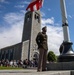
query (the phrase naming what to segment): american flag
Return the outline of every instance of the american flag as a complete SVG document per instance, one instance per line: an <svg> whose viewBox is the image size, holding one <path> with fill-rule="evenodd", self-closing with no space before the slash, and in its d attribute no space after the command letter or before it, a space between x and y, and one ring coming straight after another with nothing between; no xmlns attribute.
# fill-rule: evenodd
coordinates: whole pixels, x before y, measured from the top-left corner
<svg viewBox="0 0 74 75"><path fill-rule="evenodd" d="M34 11L38 10L42 7L43 3L43 0L32 0L32 2L28 5L29 6L25 9L29 11Z"/></svg>

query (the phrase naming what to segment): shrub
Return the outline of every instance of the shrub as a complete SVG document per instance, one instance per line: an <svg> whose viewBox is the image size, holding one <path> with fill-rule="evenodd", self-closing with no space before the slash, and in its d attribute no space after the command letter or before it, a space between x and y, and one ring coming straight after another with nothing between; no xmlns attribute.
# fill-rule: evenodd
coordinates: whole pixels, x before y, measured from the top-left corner
<svg viewBox="0 0 74 75"><path fill-rule="evenodd" d="M53 51L49 51L47 56L47 60L50 62L56 62L57 60L57 58Z"/></svg>

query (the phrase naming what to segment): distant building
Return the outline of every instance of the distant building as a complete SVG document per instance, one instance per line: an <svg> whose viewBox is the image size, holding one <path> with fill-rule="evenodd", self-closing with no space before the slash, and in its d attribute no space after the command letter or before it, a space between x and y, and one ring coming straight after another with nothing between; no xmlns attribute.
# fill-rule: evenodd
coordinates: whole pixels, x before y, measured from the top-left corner
<svg viewBox="0 0 74 75"><path fill-rule="evenodd" d="M37 35L37 33L41 31L41 18L40 11L32 12L29 11L25 14L25 18L23 30L22 40L21 43L16 44L11 46L0 49L0 60L4 59L13 60L23 60L27 59L31 60L34 59L38 59L38 53L37 46L35 40L35 39Z"/></svg>

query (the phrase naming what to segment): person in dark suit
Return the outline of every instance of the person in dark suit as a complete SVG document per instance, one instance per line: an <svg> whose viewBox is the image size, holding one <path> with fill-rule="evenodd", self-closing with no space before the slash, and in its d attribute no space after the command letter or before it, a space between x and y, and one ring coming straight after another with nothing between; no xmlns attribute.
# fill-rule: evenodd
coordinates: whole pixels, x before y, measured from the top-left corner
<svg viewBox="0 0 74 75"><path fill-rule="evenodd" d="M48 49L47 38L47 33L46 35L47 30L46 26L42 28L42 32L39 32L36 38L36 42L38 46L39 52L39 58L37 71L39 72L40 71L45 71L46 69L46 65L47 53Z"/></svg>

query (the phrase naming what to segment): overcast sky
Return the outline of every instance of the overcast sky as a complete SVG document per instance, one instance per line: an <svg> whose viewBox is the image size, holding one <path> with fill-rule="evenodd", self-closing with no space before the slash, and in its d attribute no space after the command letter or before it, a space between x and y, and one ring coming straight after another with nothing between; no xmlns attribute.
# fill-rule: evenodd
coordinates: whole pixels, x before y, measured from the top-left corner
<svg viewBox="0 0 74 75"><path fill-rule="evenodd" d="M25 14L27 11L25 10L28 5L31 1L32 0L0 0L0 48L1 48L15 44L19 43L20 41L21 43L22 37L22 33L24 21ZM61 22L62 20L60 8L60 0L45 0L43 6L40 10L42 15L41 20L41 24L43 28L43 26L47 26L48 41L49 51L51 50L55 52L57 54L59 54L59 49L60 45L63 41L63 35L62 26L62 22ZM65 0L66 2L67 13L69 25L70 37L71 41L74 43L74 34L73 36L74 28L74 7L73 9L74 5L74 0ZM74 44L73 46L74 49Z"/></svg>

